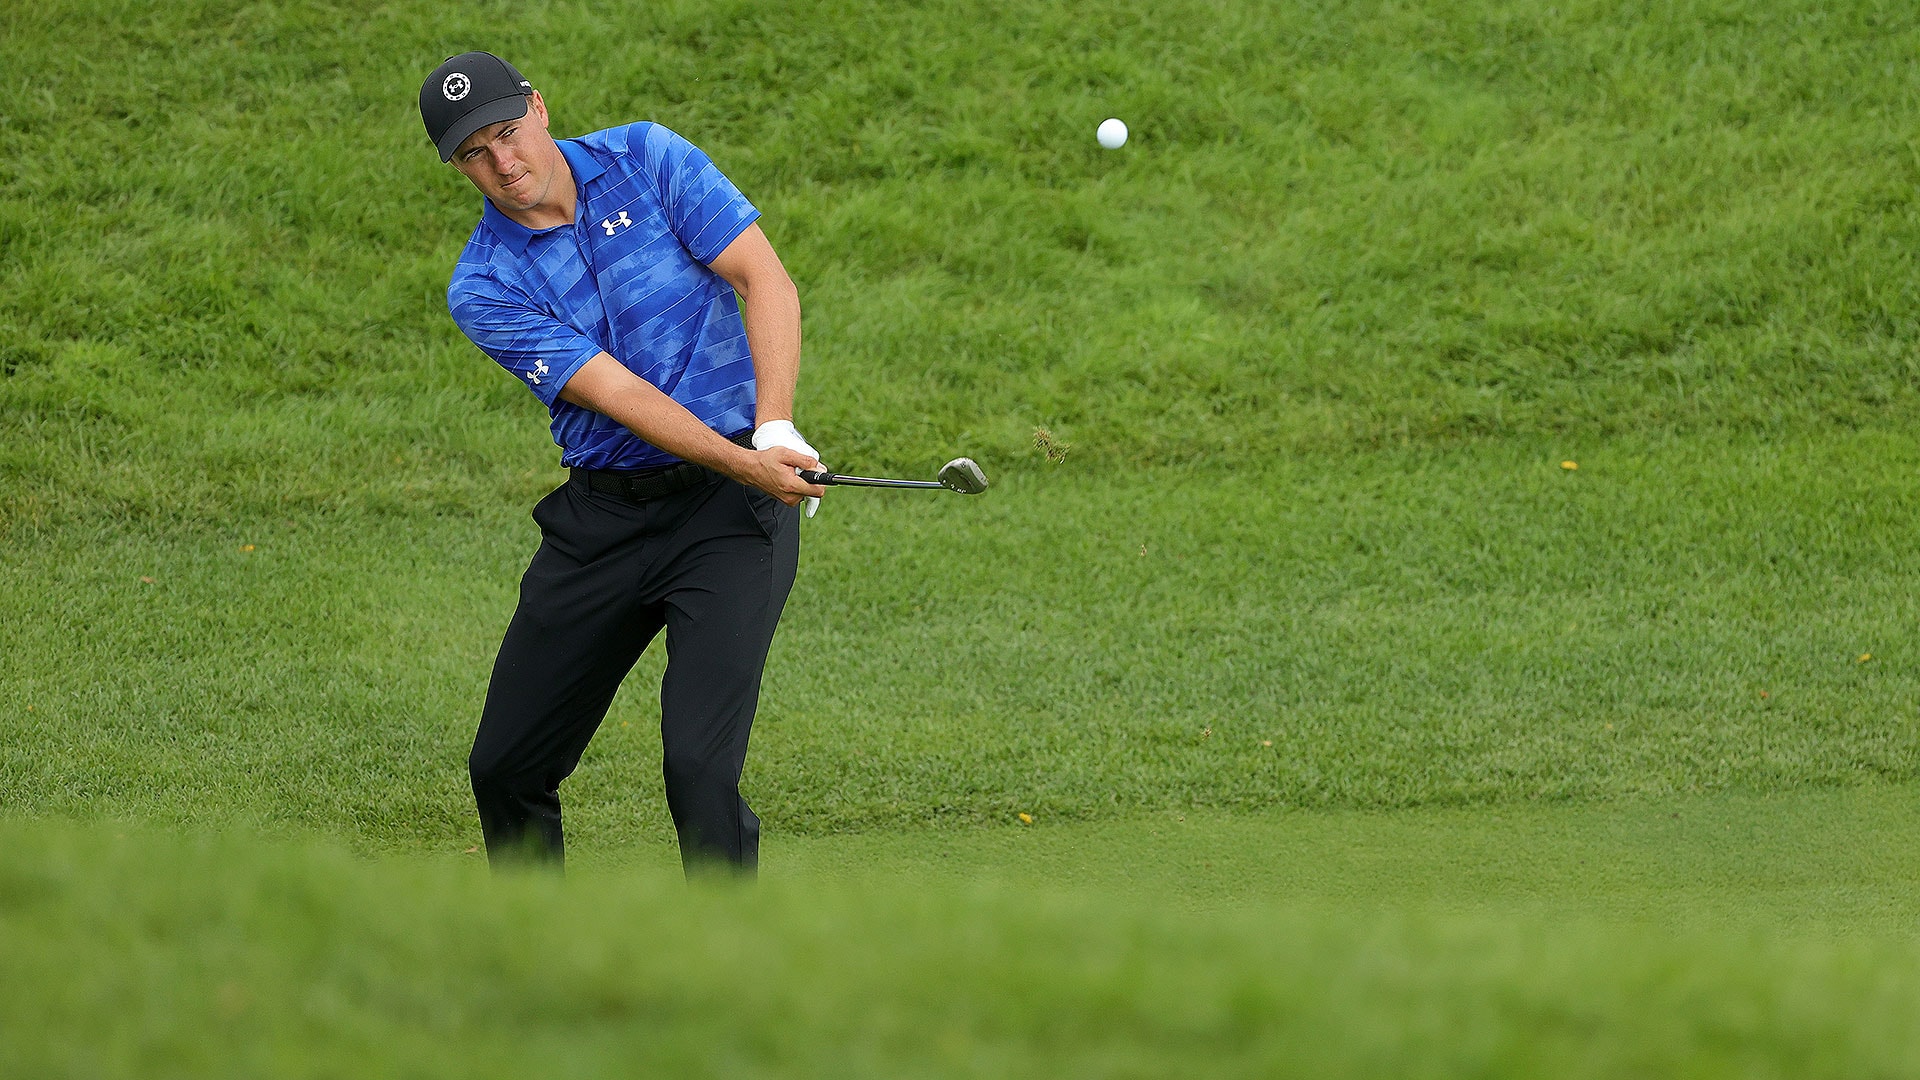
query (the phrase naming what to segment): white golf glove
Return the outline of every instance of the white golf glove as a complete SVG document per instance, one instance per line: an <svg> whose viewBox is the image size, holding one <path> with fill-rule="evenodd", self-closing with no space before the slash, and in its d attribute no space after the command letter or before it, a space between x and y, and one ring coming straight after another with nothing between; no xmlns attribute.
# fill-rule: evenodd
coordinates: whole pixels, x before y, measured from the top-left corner
<svg viewBox="0 0 1920 1080"><path fill-rule="evenodd" d="M785 447L818 459L820 455L797 430L792 422L787 420L774 420L758 426L752 436L753 447L758 451L777 446ZM821 499L809 496L804 499L806 516L811 519L816 513ZM826 468L823 462L821 469Z"/></svg>

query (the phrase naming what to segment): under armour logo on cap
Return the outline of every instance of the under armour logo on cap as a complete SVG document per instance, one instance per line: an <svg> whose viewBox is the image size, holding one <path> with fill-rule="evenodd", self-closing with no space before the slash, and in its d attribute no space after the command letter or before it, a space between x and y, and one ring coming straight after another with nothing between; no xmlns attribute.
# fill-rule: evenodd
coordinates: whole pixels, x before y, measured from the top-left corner
<svg viewBox="0 0 1920 1080"><path fill-rule="evenodd" d="M488 52L467 52L451 58L439 65L423 83L419 96L420 112L429 136L445 162L472 133L494 123L525 117L533 87L512 65Z"/></svg>

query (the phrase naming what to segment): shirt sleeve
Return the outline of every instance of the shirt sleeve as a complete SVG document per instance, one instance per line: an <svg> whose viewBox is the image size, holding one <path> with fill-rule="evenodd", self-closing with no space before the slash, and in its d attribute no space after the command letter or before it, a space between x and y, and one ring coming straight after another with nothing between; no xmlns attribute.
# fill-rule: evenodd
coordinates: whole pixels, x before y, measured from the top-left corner
<svg viewBox="0 0 1920 1080"><path fill-rule="evenodd" d="M653 170L671 230L698 262L709 263L761 215L701 149L657 122L649 127L644 138L646 157Z"/></svg>
<svg viewBox="0 0 1920 1080"><path fill-rule="evenodd" d="M525 298L488 275L457 276L449 289L449 308L454 321L476 346L523 382L551 410L556 405L560 391L579 368L605 349L572 327L531 305Z"/></svg>

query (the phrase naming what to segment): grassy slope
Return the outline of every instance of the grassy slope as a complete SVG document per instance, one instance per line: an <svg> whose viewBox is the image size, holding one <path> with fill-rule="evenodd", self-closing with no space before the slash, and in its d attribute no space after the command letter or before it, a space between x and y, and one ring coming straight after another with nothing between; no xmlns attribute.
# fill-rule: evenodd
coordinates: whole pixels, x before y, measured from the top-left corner
<svg viewBox="0 0 1920 1080"><path fill-rule="evenodd" d="M1673 5L1625 19L1606 5L1256 6L808 7L772 25L750 5L484 10L176 5L79 20L54 3L6 15L0 143L10 158L0 222L0 588L10 611L0 663L20 735L0 749L0 800L20 811L291 820L381 846L463 844L472 834L457 762L530 534L521 512L554 477L537 407L450 328L438 296L472 198L422 150L408 102L420 67L464 44L494 44L540 75L567 131L649 114L699 138L761 203L810 305L807 426L835 462L921 471L959 447L986 460L999 488L967 505L847 492L809 530L808 570L777 655L752 783L776 828L814 831L1037 811L1083 817L1155 807L1476 802L1913 777L1916 697L1903 632L1913 623L1911 303L1911 12L1868 4ZM602 845L658 826L647 681L637 679L574 788L581 839ZM1108 111L1132 117L1137 140L1119 155L1094 150L1085 130ZM1050 466L1026 438L1042 422L1075 447Z"/></svg>
<svg viewBox="0 0 1920 1080"><path fill-rule="evenodd" d="M1153 808L1476 804L1911 778L1920 728L1911 651L1914 505L1898 476L1920 464L1906 441L1862 433L1783 445L1607 442L1568 473L1545 450L1513 445L1278 464L1229 476L1169 471L1150 489L1125 477L1017 476L977 503L843 493L808 529L808 570L776 650L749 786L773 830L816 832L939 821L1007 821L1019 810L1081 819ZM0 800L20 810L193 822L239 817L313 826L378 847L467 846L474 834L460 760L530 531L517 506L433 525L368 516L156 532L106 524L62 532L63 543L36 548L0 595L35 630L0 657L12 738L0 745ZM633 679L570 788L576 836L591 847L662 836L653 677Z"/></svg>
<svg viewBox="0 0 1920 1080"><path fill-rule="evenodd" d="M839 456L880 467L918 466L959 442L1004 472L1033 466L1023 443L1035 422L1056 425L1092 463L1249 462L1268 452L1547 432L1782 430L1899 422L1913 413L1914 104L1914 13L1879 1L1750 5L1698 0L1627 13L1610 4L1269 4L803 6L774 15L748 4L417 9L394 5L357 19L330 5L88 5L79 19L57 3L14 8L4 22L6 205L0 240L10 518L121 513L167 518L348 504L393 512L461 508L525 489L523 472L547 460L523 391L476 359L438 310L448 262L473 219L472 197L424 152L410 104L423 63L474 42L512 52L547 88L566 132L649 115L694 135L759 202L810 303L809 427ZM1133 116L1137 139L1121 155L1099 152L1085 133L1107 112Z"/></svg>
<svg viewBox="0 0 1920 1080"><path fill-rule="evenodd" d="M443 860L371 863L320 850L8 825L0 826L1 1013L10 1019L0 1064L8 1074L98 1076L338 1075L495 1076L656 1072L696 1076L1818 1076L1904 1075L1916 1067L1920 962L1911 937L1798 937L1727 925L1660 930L1563 915L1357 913L1324 903L1193 916L1079 892L788 882L753 890L685 889L671 872L492 880Z"/></svg>

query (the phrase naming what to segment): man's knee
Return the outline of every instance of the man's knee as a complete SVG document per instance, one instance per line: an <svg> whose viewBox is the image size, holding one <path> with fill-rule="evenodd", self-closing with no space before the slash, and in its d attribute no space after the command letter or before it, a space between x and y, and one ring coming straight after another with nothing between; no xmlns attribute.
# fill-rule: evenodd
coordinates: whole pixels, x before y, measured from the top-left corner
<svg viewBox="0 0 1920 1080"><path fill-rule="evenodd" d="M537 797L557 786L538 771L530 771L502 756L476 750L469 755L468 766L469 776L475 795L483 800L492 798Z"/></svg>
<svg viewBox="0 0 1920 1080"><path fill-rule="evenodd" d="M708 753L680 750L670 750L663 755L663 776L669 790L677 792L691 792L712 786L716 783L725 784L725 768L716 768L720 763Z"/></svg>
<svg viewBox="0 0 1920 1080"><path fill-rule="evenodd" d="M498 755L484 753L477 747L469 754L468 767L470 781L476 793L486 790L495 790L500 786L500 782L508 773L503 767L503 762Z"/></svg>

